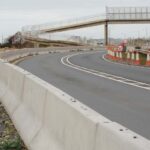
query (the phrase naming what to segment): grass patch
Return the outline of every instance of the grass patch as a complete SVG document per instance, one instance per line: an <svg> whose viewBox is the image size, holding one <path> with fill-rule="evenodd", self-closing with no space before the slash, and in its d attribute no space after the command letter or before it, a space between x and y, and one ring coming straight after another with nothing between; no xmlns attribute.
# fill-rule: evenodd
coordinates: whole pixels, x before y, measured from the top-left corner
<svg viewBox="0 0 150 150"><path fill-rule="evenodd" d="M5 110L1 103L0 104L0 150L27 150L27 149L24 144L16 130L13 124Z"/></svg>
<svg viewBox="0 0 150 150"><path fill-rule="evenodd" d="M10 139L12 140L8 139L10 140L4 140L4 141L0 143L0 150L22 150L22 143L20 138L18 137L15 139Z"/></svg>

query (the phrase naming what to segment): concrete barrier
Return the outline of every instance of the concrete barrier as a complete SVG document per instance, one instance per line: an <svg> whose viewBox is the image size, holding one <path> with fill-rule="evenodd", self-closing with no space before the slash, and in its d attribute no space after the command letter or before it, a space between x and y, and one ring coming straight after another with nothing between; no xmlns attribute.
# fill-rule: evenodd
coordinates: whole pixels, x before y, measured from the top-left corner
<svg viewBox="0 0 150 150"><path fill-rule="evenodd" d="M12 117L17 128L18 129L21 136L24 140L27 146L30 148L30 144L33 139L37 134L41 128L42 126L43 118L44 106L45 104L46 90L44 86L40 80L34 76L30 75L27 75L25 78L24 83L24 87L22 97L21 104L15 111L12 116Z"/></svg>
<svg viewBox="0 0 150 150"><path fill-rule="evenodd" d="M84 105L77 101L75 101L69 96L65 94L65 95L61 92L56 89L49 87L51 90L51 92L48 92L46 99L46 104L44 116L44 122L43 127L39 133L33 141L32 140L31 148L38 150L44 149L47 150L79 150L90 150L94 149L95 145L95 138L97 127L98 120L98 116L102 119L100 120L106 121L105 117L100 117L97 113L83 109L85 107L87 110L87 107L83 106ZM45 141L47 142L42 142Z"/></svg>
<svg viewBox="0 0 150 150"><path fill-rule="evenodd" d="M135 54L135 60L134 64L136 65L140 65L140 55L137 51Z"/></svg>
<svg viewBox="0 0 150 150"><path fill-rule="evenodd" d="M123 56L122 51L119 51L119 59L122 60L123 58Z"/></svg>
<svg viewBox="0 0 150 150"><path fill-rule="evenodd" d="M6 108L16 127L19 133L27 146L31 150L101 150L150 150L150 141L131 131L120 125L109 120L86 106L57 88L49 84L35 76L24 70L16 66L0 61L0 69L4 71L0 71L0 87L3 94L0 99Z"/></svg>
<svg viewBox="0 0 150 150"><path fill-rule="evenodd" d="M9 74L9 68L5 65L4 61L0 60L0 99L2 99L5 94L6 94L8 89L9 76L8 72Z"/></svg>
<svg viewBox="0 0 150 150"><path fill-rule="evenodd" d="M8 70L5 72L5 77L7 81L6 87L6 91L2 98L4 105L7 106L7 111L11 116L12 114L16 109L21 102L19 101L22 99L23 89L24 79L26 74L28 74L28 72L27 72L22 69L17 67L10 64L5 64L5 68Z"/></svg>
<svg viewBox="0 0 150 150"><path fill-rule="evenodd" d="M149 51L140 50L136 50L128 51L126 52L117 50L113 50L109 48L107 50L107 55L106 55L108 59L115 61L123 62L126 63L134 65L138 65L145 66L149 67L150 65L150 55Z"/></svg>
<svg viewBox="0 0 150 150"><path fill-rule="evenodd" d="M150 53L147 53L147 55L146 66L150 66Z"/></svg>
<svg viewBox="0 0 150 150"><path fill-rule="evenodd" d="M53 52L63 52L78 51L82 51L97 50L103 49L104 51L104 47L101 47L97 46L99 47L87 46L73 46L69 47L57 47L41 48L27 48L15 50L9 50L2 52L0 52L0 58L3 59L7 60L8 61L12 61L21 57L23 57L27 55L43 54L45 54Z"/></svg>
<svg viewBox="0 0 150 150"><path fill-rule="evenodd" d="M99 149L106 150L146 150L150 149L149 141L147 139L147 141L142 137L141 137L133 132L124 127L117 123L113 122L112 122L99 123L99 124L97 132L96 147L96 149L94 150L101 150Z"/></svg>
<svg viewBox="0 0 150 150"><path fill-rule="evenodd" d="M131 61L131 52L129 50L127 53L127 62L130 63Z"/></svg>
<svg viewBox="0 0 150 150"><path fill-rule="evenodd" d="M108 50L107 53L108 51L107 56L107 58L112 59L113 59L113 54L112 50Z"/></svg>

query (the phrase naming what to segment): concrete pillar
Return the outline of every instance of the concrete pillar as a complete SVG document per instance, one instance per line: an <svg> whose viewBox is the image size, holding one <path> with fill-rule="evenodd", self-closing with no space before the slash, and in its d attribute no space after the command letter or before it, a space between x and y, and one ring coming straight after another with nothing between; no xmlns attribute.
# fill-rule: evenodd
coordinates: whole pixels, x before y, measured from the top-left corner
<svg viewBox="0 0 150 150"><path fill-rule="evenodd" d="M105 46L109 45L108 44L108 22L106 22L104 26L105 26L104 33L105 31Z"/></svg>

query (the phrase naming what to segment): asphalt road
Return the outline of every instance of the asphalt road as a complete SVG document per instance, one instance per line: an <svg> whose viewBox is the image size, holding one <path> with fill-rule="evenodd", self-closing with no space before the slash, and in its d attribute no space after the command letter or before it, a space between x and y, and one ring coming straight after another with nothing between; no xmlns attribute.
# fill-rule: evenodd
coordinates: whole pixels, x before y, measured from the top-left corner
<svg viewBox="0 0 150 150"><path fill-rule="evenodd" d="M116 80L116 81L108 77L98 76L93 74L89 72L78 70L69 66L62 64L61 59L65 56L73 53L62 53L64 54L57 53L54 54L50 54L37 56L28 59L18 64L18 65L48 82L59 88L70 95L74 97L95 110L106 117L113 121L117 122L139 134L149 139L150 139L150 90L144 89L144 88L128 84ZM91 53L86 53L74 56L69 58L68 60L75 65L94 70L129 79L137 81L144 83L150 84L150 69L146 68L142 68L125 65L116 64L105 61L102 57L104 53L102 52L95 52ZM63 61L66 62L66 60Z"/></svg>

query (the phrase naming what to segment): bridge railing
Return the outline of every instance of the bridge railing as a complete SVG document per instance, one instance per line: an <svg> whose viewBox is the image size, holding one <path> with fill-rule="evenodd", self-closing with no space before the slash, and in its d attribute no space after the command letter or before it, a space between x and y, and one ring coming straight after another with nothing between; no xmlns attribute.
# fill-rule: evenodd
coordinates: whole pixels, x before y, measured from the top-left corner
<svg viewBox="0 0 150 150"><path fill-rule="evenodd" d="M44 30L50 29L57 28L65 26L69 26L71 25L78 24L82 23L81 24L86 22L90 22L99 20L106 19L106 14L100 14L98 15L88 16L80 18L73 19L69 19L64 21L55 22L51 23L48 23L37 25L26 26L22 28L22 33L26 33L30 32L34 33L35 31L36 33Z"/></svg>
<svg viewBox="0 0 150 150"><path fill-rule="evenodd" d="M108 20L137 20L137 19L141 20L150 19L150 7L106 7L106 15Z"/></svg>
<svg viewBox="0 0 150 150"><path fill-rule="evenodd" d="M129 20L136 20L145 21L150 20L150 7L106 7L106 13L102 14L95 15L91 16L81 17L83 18L70 19L68 20L51 23L48 23L37 25L26 26L22 28L22 34L27 36L38 35L47 31L48 30L59 29L64 27L68 27L77 25L84 24L91 22L96 22L104 20L125 20L131 21Z"/></svg>

